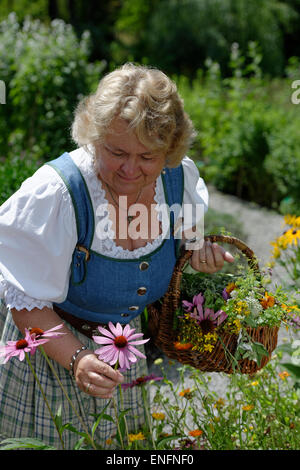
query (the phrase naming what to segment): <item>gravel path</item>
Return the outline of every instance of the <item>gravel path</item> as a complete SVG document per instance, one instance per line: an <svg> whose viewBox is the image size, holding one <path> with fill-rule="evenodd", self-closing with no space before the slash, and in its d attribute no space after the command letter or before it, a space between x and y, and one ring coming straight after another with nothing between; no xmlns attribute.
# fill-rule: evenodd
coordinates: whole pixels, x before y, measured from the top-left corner
<svg viewBox="0 0 300 470"><path fill-rule="evenodd" d="M233 215L242 223L244 231L247 235L245 242L255 253L259 262L260 268L263 268L270 259L271 255L271 247L270 242L276 239L283 231L283 216L273 211L261 207L254 203L243 201L234 196L224 194L209 186L209 192L210 196L209 207L217 211ZM152 352L152 356L149 361L149 366L150 372L160 375L160 367L155 365L152 361L156 357L163 357L163 366L169 370L167 377L174 383L178 382L179 376L177 369L181 364L175 362L171 369L168 366L168 359L162 356L157 349ZM211 385L214 390L222 396L226 387L226 383L228 379L225 374L211 373ZM283 272L279 269L273 272L273 279L272 286L280 281L280 276L284 277ZM279 344L283 342L287 335L285 328L279 331ZM185 387L187 388L191 385L191 381L187 377L185 381ZM230 251L230 246L223 246ZM230 227L225 228L230 231Z"/></svg>

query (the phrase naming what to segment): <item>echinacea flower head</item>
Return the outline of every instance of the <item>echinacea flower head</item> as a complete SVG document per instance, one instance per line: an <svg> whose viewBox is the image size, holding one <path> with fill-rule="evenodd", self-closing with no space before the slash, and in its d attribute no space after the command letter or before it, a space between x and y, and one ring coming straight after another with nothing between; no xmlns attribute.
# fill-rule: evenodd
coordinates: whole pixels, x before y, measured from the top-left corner
<svg viewBox="0 0 300 470"><path fill-rule="evenodd" d="M66 333L56 331L61 328L65 325L62 323L48 330L42 330L42 329L38 327L34 327L29 329L30 333L31 336L36 339L47 338L57 338L61 336L61 335L65 335Z"/></svg>
<svg viewBox="0 0 300 470"><path fill-rule="evenodd" d="M159 377L154 375L156 374L152 374L148 376L143 376L139 377L135 380L129 383L125 383L121 384L121 387L124 389L132 388L136 386L142 386L146 383L152 380L154 381L158 381L163 380L163 377Z"/></svg>
<svg viewBox="0 0 300 470"><path fill-rule="evenodd" d="M187 312L191 312L195 307L197 308L203 305L204 301L204 297L201 292L199 294L194 296L192 302L189 302L185 300L182 301L182 303L184 307Z"/></svg>
<svg viewBox="0 0 300 470"><path fill-rule="evenodd" d="M203 314L203 306L205 299L201 292L200 294L194 296L192 302L191 302L184 300L182 302L183 307L187 313L188 313L190 318L192 318L197 321L199 319L199 315Z"/></svg>
<svg viewBox="0 0 300 470"><path fill-rule="evenodd" d="M0 357L5 357L4 364L13 357L18 357L20 361L23 361L25 357L25 353L29 353L34 354L38 346L42 345L48 341L48 339L42 339L38 340L32 337L29 330L25 328L25 337L16 341L7 341L7 345L0 347Z"/></svg>
<svg viewBox="0 0 300 470"><path fill-rule="evenodd" d="M227 315L223 310L219 310L215 313L214 310L209 308L205 308L205 311L200 314L198 319L198 323L202 330L203 334L207 334L212 332L215 328L225 321L227 317Z"/></svg>
<svg viewBox="0 0 300 470"><path fill-rule="evenodd" d="M136 345L140 345L146 343L151 338L143 340L139 338L143 337L143 333L135 333L135 329L130 327L128 324L123 328L121 324L117 323L115 327L112 322L108 323L109 330L98 325L98 330L104 336L93 336L93 340L98 344L103 346L95 351L95 354L102 360L112 365L118 363L121 369L130 369L130 363L134 363L137 361L137 357L146 359L146 356L133 346Z"/></svg>

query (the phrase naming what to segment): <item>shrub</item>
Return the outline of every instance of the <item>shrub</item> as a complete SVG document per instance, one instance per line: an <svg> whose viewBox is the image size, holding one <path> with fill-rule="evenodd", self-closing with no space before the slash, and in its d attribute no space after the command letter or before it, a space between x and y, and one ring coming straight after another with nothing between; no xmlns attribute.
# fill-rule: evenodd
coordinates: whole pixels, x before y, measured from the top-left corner
<svg viewBox="0 0 300 470"><path fill-rule="evenodd" d="M220 190L271 208L283 209L282 201L288 196L293 198L294 205L300 207L299 180L300 161L298 128L299 122L296 106L290 103L291 83L289 79L267 82L262 76L259 66L261 55L255 43L249 43L249 55L253 60L245 66L246 59L239 54L238 44L233 44L231 59L232 76L226 79L221 79L219 65L208 61L208 72L199 71L197 79L190 84L186 78L178 77L178 87L184 99L186 108L190 115L198 132L198 136L191 154L195 160L199 161L202 176L213 184Z"/></svg>
<svg viewBox="0 0 300 470"><path fill-rule="evenodd" d="M84 32L81 38L77 39L72 27L61 20L53 20L49 26L27 17L21 26L15 13L11 13L8 18L0 23L0 78L5 82L7 91L6 104L0 107L0 156L4 157L4 165L8 165L7 169L2 169L9 179L9 169L14 162L14 156L20 156L32 162L25 167L30 170L37 167L37 159L45 160L54 158L64 151L74 148L69 136L69 132L73 111L80 97L90 92L98 82L104 67L104 62L88 63L89 47L89 32ZM9 182L1 198L16 189L14 180L9 187Z"/></svg>

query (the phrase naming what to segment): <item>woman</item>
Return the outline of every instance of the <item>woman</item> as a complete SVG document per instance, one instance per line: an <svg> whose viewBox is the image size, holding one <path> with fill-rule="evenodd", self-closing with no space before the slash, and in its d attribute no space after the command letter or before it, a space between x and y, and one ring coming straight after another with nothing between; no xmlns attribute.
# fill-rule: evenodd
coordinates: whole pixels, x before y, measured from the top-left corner
<svg viewBox="0 0 300 470"><path fill-rule="evenodd" d="M192 124L185 112L174 83L163 73L154 69L127 64L102 78L95 93L82 100L76 111L71 135L79 148L44 165L9 199L0 207L0 268L3 298L0 329L2 342L21 338L26 328L35 327L47 330L63 322L63 336L45 344L44 348L54 365L74 404L90 426L94 419L91 414L100 412L121 382L128 382L146 373L145 359L136 362L128 371L121 373L103 362L94 354L95 344L92 339L98 325L119 322L140 330L140 316L145 306L161 297L167 289L176 260L179 244L184 240L185 230L201 222L195 217L178 230L178 222L185 212L167 215L168 231L163 230L166 219L157 209L160 204L201 206L207 208L207 190L192 160L185 156L194 135ZM60 442L36 385L26 364L14 359L0 367L0 432L8 437L33 436L59 448ZM80 430L80 424L62 395L41 354L35 354L32 358L37 373L46 390L51 405L55 408L62 402L62 422L71 422ZM191 264L194 269L208 273L217 272L226 261L233 262L232 256L221 247L206 243L193 253ZM133 410L128 419L130 430L137 431L144 420L139 389L135 387L125 392L124 406ZM102 445L115 431L115 425L105 420L97 430L96 440ZM65 448L72 449L79 436L65 433ZM174 236L174 229L181 234L181 241Z"/></svg>

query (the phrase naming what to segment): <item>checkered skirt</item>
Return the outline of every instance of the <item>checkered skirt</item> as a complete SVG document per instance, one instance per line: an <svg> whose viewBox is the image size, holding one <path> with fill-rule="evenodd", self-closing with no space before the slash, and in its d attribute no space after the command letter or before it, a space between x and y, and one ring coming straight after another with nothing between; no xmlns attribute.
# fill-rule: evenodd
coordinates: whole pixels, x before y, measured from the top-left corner
<svg viewBox="0 0 300 470"><path fill-rule="evenodd" d="M57 432L40 390L26 361L21 362L18 358L12 358L5 364L0 364L0 434L1 438L10 437L32 437L40 439L46 444L62 450L62 447ZM45 393L54 416L61 406L62 424L71 423L78 431L84 431L79 420L74 411L66 399L56 379L42 354L38 350L30 359ZM68 371L52 360L53 367L54 367L73 404L90 431L95 421L94 414L99 414L108 403L108 399L93 398L80 390ZM129 432L138 432L145 421L143 401L140 386L122 390L124 405L124 409L130 408L131 410L126 416ZM0 339L4 344L9 340L15 341L21 338L21 334L15 325L10 312L0 299ZM116 421L112 401L111 399L105 413L112 416L114 422L102 419L95 434L95 442L104 448L108 448L106 441L116 434ZM129 371L124 372L125 382L130 382L143 375L147 375L147 367L146 360L141 359L134 363ZM73 449L80 436L73 432L66 430L62 434L65 450ZM88 338L67 324L75 336L86 346L90 349L95 349L99 346ZM141 332L141 322L139 316L129 324ZM119 404L118 386L114 394ZM139 351L144 352L143 346L139 346Z"/></svg>

